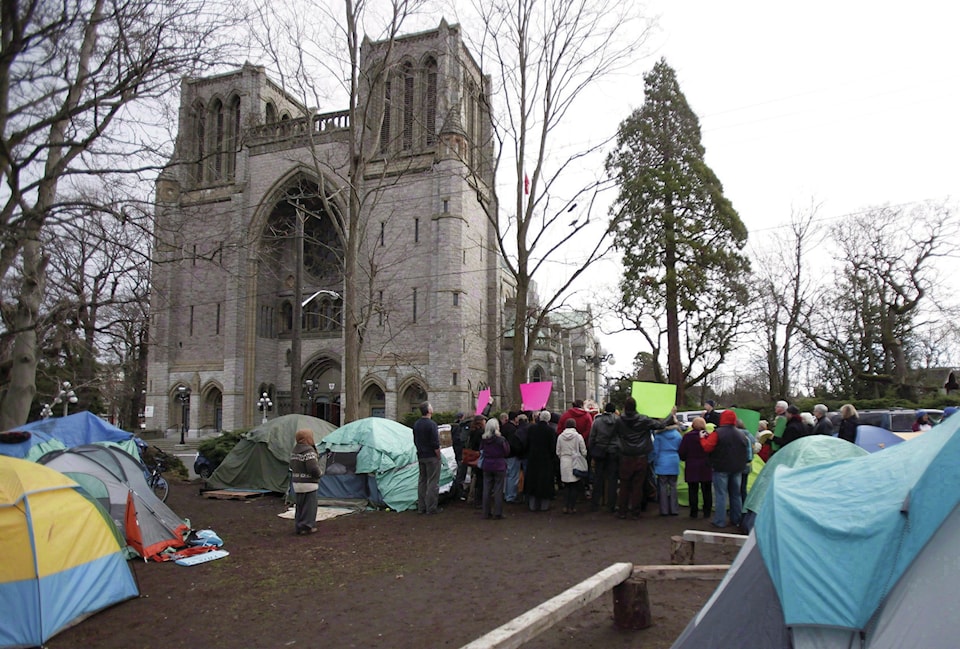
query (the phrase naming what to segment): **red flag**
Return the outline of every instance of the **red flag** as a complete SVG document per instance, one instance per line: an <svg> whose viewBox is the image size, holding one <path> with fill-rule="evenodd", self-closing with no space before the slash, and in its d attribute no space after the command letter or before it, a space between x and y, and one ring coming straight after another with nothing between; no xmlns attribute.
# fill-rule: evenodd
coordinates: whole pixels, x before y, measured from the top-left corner
<svg viewBox="0 0 960 649"><path fill-rule="evenodd" d="M530 181L529 183L529 178L525 173L524 182L524 190L525 194L529 195L529 189Z"/></svg>

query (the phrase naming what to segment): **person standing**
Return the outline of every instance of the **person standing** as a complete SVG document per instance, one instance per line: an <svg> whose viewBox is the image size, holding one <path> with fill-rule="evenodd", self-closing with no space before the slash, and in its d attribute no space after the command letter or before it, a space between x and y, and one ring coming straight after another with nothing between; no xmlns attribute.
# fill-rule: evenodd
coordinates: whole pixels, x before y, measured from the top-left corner
<svg viewBox="0 0 960 649"><path fill-rule="evenodd" d="M491 417L486 423L481 442L483 479L483 493L482 498L483 516L486 520L491 518L503 519L504 484L507 466L507 458L510 453L509 443L501 436L499 420Z"/></svg>
<svg viewBox="0 0 960 649"><path fill-rule="evenodd" d="M568 419L564 431L558 436L556 449L556 453L560 460L560 469L561 479L564 485L565 497L565 506L562 511L566 514L575 513L576 500L581 490L581 481L579 476L574 473L574 469L588 466L586 460L587 452L586 445L583 438L576 429L576 422L572 419Z"/></svg>
<svg viewBox="0 0 960 649"><path fill-rule="evenodd" d="M685 462L685 477L688 487L688 494L691 518L697 518L699 502L702 502L703 518L709 518L712 507L712 484L713 476L709 461L709 456L703 449L700 442L701 437L707 435L706 422L702 417L695 417L691 424L691 430L683 436L678 453L681 460Z"/></svg>
<svg viewBox="0 0 960 649"><path fill-rule="evenodd" d="M739 526L741 522L742 504L740 493L740 484L741 476L746 460L746 438L736 427L736 414L731 410L725 410L720 417L720 426L700 440L703 450L708 453L713 475L713 483L715 502L715 513L710 525L716 528L726 528L728 504L730 513L730 525Z"/></svg>
<svg viewBox="0 0 960 649"><path fill-rule="evenodd" d="M431 404L425 402L420 405L421 416L414 424L413 430L414 442L416 446L419 468L417 511L421 514L435 514L442 510L438 509L440 465L440 447L438 426L432 419L433 411Z"/></svg>
<svg viewBox="0 0 960 649"><path fill-rule="evenodd" d="M451 439L457 465L457 469L454 482L454 497L464 501L466 498L464 485L468 466L463 457L463 450L466 446L469 428L469 421L465 419L463 412L458 412L451 427Z"/></svg>
<svg viewBox="0 0 960 649"><path fill-rule="evenodd" d="M653 457L654 471L657 476L659 512L661 516L671 515L675 516L679 514L679 508L677 488L677 481L680 463L679 448L683 438L674 426L655 432Z"/></svg>
<svg viewBox="0 0 960 649"><path fill-rule="evenodd" d="M506 468L504 500L508 503L515 503L518 499L518 489L521 461L520 455L525 449L521 449L517 436L519 411L511 411L507 413L501 413L500 420L500 433L510 446L510 452L506 460Z"/></svg>
<svg viewBox="0 0 960 649"><path fill-rule="evenodd" d="M838 429L838 437L853 444L856 444L857 432L857 428L859 424L858 412L852 404L845 404L840 408L841 420Z"/></svg>
<svg viewBox="0 0 960 649"><path fill-rule="evenodd" d="M770 440L770 455L774 454L783 446L782 437L785 431L784 426L788 418L788 412L789 405L785 400L776 401L775 408L775 416L773 428L773 436ZM779 424L782 420L784 424Z"/></svg>
<svg viewBox="0 0 960 649"><path fill-rule="evenodd" d="M295 535L317 533L316 519L318 502L318 482L322 474L322 470L312 431L308 430L298 430L295 435L295 445L292 451L289 463L291 472L292 485L295 496Z"/></svg>
<svg viewBox="0 0 960 649"><path fill-rule="evenodd" d="M720 413L715 410L715 400L707 399L704 405L704 411L702 416L707 424L714 424L714 426L719 426Z"/></svg>
<svg viewBox="0 0 960 649"><path fill-rule="evenodd" d="M593 482L591 493L591 511L597 511L604 505L611 514L615 511L617 485L619 469L619 442L616 432L617 413L614 404L607 402L604 412L595 418L589 438L590 442L588 448L589 454L594 464Z"/></svg>
<svg viewBox="0 0 960 649"><path fill-rule="evenodd" d="M556 459L557 436L550 426L551 412L544 410L537 415L537 422L528 429L527 440L527 463L524 480L524 492L530 511L548 511L555 496L554 466Z"/></svg>
<svg viewBox="0 0 960 649"><path fill-rule="evenodd" d="M808 428L801 415L799 409L792 405L787 408L787 419L786 426L782 435L780 448L784 447L793 441L802 437L806 436L812 432L812 428Z"/></svg>
<svg viewBox="0 0 960 649"><path fill-rule="evenodd" d="M824 404L818 404L813 407L813 414L816 420L813 430L813 434L818 434L832 436L834 435L834 425L830 418L827 416L828 410Z"/></svg>
<svg viewBox="0 0 960 649"><path fill-rule="evenodd" d="M574 419L576 429L584 439L585 443L589 442L589 436L594 417L583 407L583 401L578 399L572 402L572 406L561 415L558 422L557 431L559 436L566 428L566 421L570 419Z"/></svg>
<svg viewBox="0 0 960 649"><path fill-rule="evenodd" d="M628 514L639 520L641 512L646 510L646 500L644 489L648 466L648 455L653 451L653 436L652 431L656 428L665 428L673 423L676 407L665 421L654 420L637 412L637 405L634 397L627 397L624 410L617 422L616 428L620 449L619 477L620 481L617 506L617 517L624 520Z"/></svg>

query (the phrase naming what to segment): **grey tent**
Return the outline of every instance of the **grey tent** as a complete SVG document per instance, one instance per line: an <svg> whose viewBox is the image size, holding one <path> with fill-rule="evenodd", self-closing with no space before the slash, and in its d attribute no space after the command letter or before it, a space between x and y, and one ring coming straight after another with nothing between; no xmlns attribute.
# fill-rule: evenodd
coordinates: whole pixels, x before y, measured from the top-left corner
<svg viewBox="0 0 960 649"><path fill-rule="evenodd" d="M941 424L922 436L873 454L802 468L776 467L754 530L718 588L673 645L674 649L739 647L745 649L893 649L898 647L955 648L960 621L953 613L953 595L960 570L955 548L960 541L960 439L960 419Z"/></svg>
<svg viewBox="0 0 960 649"><path fill-rule="evenodd" d="M138 460L119 448L96 444L78 446L70 449L51 451L37 461L70 477L102 504L117 525L131 550L146 560L169 548L179 548L185 546L185 538L189 531L188 525L155 495L147 483L145 468Z"/></svg>
<svg viewBox="0 0 960 649"><path fill-rule="evenodd" d="M278 417L256 427L244 435L207 480L207 486L212 489L237 489L266 490L285 494L289 483L288 474L289 458L295 443L296 432L301 429L311 430L317 443L338 427L324 420L306 415L291 414Z"/></svg>

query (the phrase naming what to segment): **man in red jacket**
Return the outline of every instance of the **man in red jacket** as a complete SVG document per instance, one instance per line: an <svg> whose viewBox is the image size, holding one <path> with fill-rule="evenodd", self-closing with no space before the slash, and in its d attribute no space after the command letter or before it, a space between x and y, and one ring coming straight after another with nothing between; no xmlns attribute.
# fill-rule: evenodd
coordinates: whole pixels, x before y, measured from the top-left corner
<svg viewBox="0 0 960 649"><path fill-rule="evenodd" d="M576 429L584 439L585 443L589 449L589 436L593 421L593 415L583 408L583 401L578 399L572 402L572 407L562 414L558 423L558 431L562 432L566 427L566 422L569 418L574 420Z"/></svg>

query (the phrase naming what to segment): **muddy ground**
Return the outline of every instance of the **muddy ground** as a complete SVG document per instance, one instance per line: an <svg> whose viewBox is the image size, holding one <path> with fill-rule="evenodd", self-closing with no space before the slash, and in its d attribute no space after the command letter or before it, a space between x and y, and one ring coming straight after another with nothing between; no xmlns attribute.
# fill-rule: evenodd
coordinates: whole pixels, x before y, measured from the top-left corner
<svg viewBox="0 0 960 649"><path fill-rule="evenodd" d="M688 528L710 530L707 519L690 519L685 508L679 517L660 517L653 502L641 520L619 520L607 513L591 513L582 504L575 515L564 515L558 509L534 514L521 505L506 505L505 520L485 520L466 502L446 503L443 513L428 517L411 512L367 511L321 522L319 534L294 536L293 522L277 516L287 508L280 497L270 495L248 500L215 500L201 496L198 483L173 483L168 505L197 529L212 528L223 538L230 557L190 567L168 563L131 562L141 589L140 597L110 608L57 635L48 644L49 649L177 649L212 649L305 647L460 647L616 562L669 564L670 538ZM605 595L523 646L532 648L575 647L579 649L668 648L716 587L713 581L649 581L654 625L642 631L624 631L613 626L613 594ZM730 563L735 552L722 546L698 546L697 563Z"/></svg>

